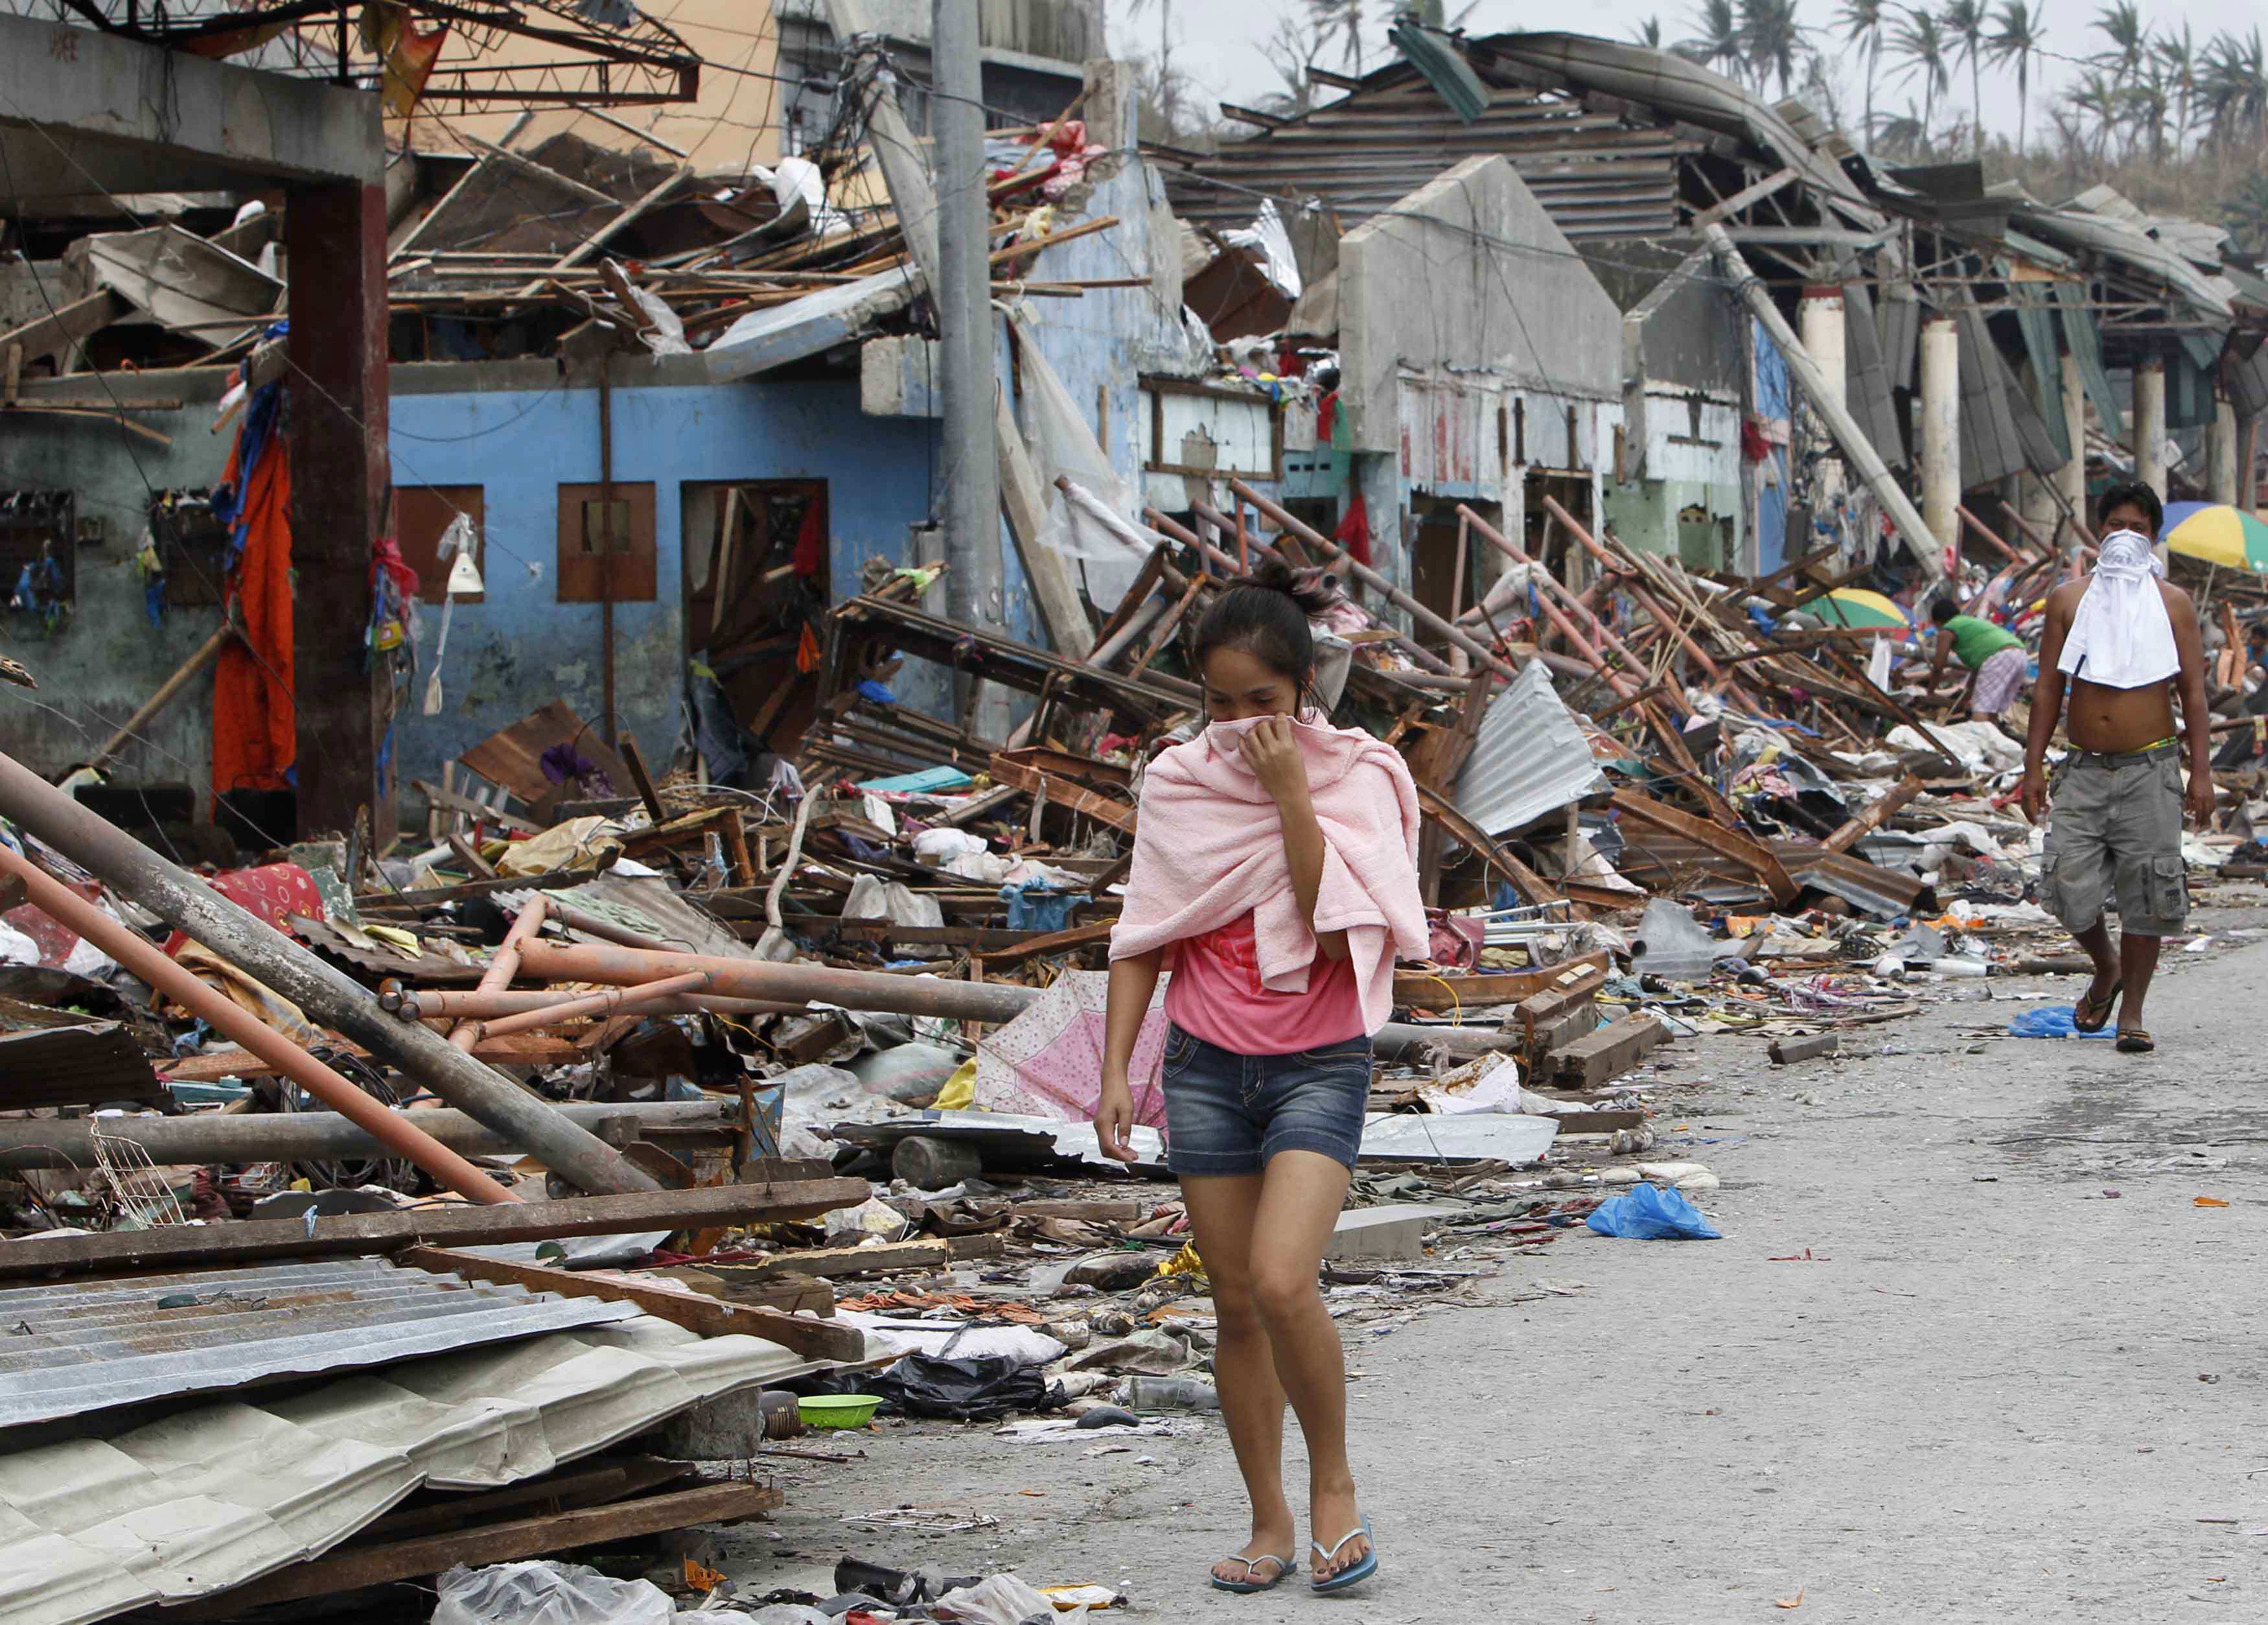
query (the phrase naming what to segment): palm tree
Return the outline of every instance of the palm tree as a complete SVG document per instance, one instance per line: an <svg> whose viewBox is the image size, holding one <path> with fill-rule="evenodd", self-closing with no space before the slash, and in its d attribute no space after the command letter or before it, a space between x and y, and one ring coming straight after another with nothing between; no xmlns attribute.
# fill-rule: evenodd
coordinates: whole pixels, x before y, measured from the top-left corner
<svg viewBox="0 0 2268 1625"><path fill-rule="evenodd" d="M1789 95L1803 50L1804 28L1797 18L1797 0L1739 0L1739 39L1742 59L1754 74L1760 91L1768 80L1777 76L1782 97Z"/></svg>
<svg viewBox="0 0 2268 1625"><path fill-rule="evenodd" d="M2166 137L2172 98L2168 82L2154 64L2120 89L2119 100L2126 127L2127 150L2130 157L2139 151L2146 141L2153 161L2161 163L2165 156Z"/></svg>
<svg viewBox="0 0 2268 1625"><path fill-rule="evenodd" d="M2046 35L2043 0L2004 0L1997 15L1997 26L1991 41L1991 54L1997 65L2014 64L2019 89L2019 137L2016 149L2021 156L2027 149L2029 69L2042 48Z"/></svg>
<svg viewBox="0 0 2268 1625"><path fill-rule="evenodd" d="M2268 176L2256 174L2248 178L2225 204L2223 225L2242 245L2256 254L2268 251Z"/></svg>
<svg viewBox="0 0 2268 1625"><path fill-rule="evenodd" d="M1127 0L1127 17L1130 24L1140 18L1145 11L1156 13L1159 24L1159 43L1155 61L1155 97L1161 114L1169 125L1178 126L1179 78L1171 63L1172 43L1172 13L1174 0Z"/></svg>
<svg viewBox="0 0 2268 1625"><path fill-rule="evenodd" d="M1307 0L1312 18L1326 39L1336 37L1342 41L1342 60L1358 77L1361 74L1367 40L1364 0Z"/></svg>
<svg viewBox="0 0 2268 1625"><path fill-rule="evenodd" d="M1983 150L1980 58L1989 52L1989 15L1984 0L1948 0L1940 19L1948 41L1967 63L1972 76L1972 108L1975 154L1981 158Z"/></svg>
<svg viewBox="0 0 2268 1625"><path fill-rule="evenodd" d="M1696 35L1682 41L1674 48L1676 53L1705 66L1727 65L1733 77L1740 77L1743 58L1739 25L1732 0L1703 0L1701 8L1695 17Z"/></svg>
<svg viewBox="0 0 2268 1625"><path fill-rule="evenodd" d="M1927 159L1932 155L1927 121L1909 98L1904 113L1885 115L1881 122L1877 144L1885 155Z"/></svg>
<svg viewBox="0 0 2268 1625"><path fill-rule="evenodd" d="M2173 98L2176 113L2175 150L2178 153L2187 150L2194 127L2194 114L2200 90L2200 58L2194 43L2191 25L2185 19L2179 35L2162 32L2151 45L2157 68L2163 75Z"/></svg>
<svg viewBox="0 0 2268 1625"><path fill-rule="evenodd" d="M1658 50L1664 49L1660 18L1657 15L1646 18L1632 31L1632 41L1652 49Z"/></svg>
<svg viewBox="0 0 2268 1625"><path fill-rule="evenodd" d="M2120 92L2107 75L2098 70L2091 70L2082 76L2076 87L2066 92L2066 100L2082 130L2091 126L2094 132L2093 155L2098 163L2106 159L2110 138L2118 127L2121 115Z"/></svg>
<svg viewBox="0 0 2268 1625"><path fill-rule="evenodd" d="M2226 147L2260 136L2268 122L2268 52L2264 52L2261 31L2256 26L2245 41L2228 32L2217 35L2205 55L2201 92L2212 126L2212 139Z"/></svg>
<svg viewBox="0 0 2268 1625"><path fill-rule="evenodd" d="M1897 78L1902 84L1918 75L1923 78L1922 131L1924 145L1927 144L1927 132L1933 124L1935 94L1951 90L1947 42L1935 16L1926 11L1908 8L1905 20L1894 31L1889 42L1890 49L1904 63Z"/></svg>
<svg viewBox="0 0 2268 1625"><path fill-rule="evenodd" d="M2148 31L2133 0L2117 0L2099 12L2093 26L2110 42L2111 49L2097 55L2096 61L2124 75L2137 71L2146 53Z"/></svg>
<svg viewBox="0 0 2268 1625"><path fill-rule="evenodd" d="M1847 0L1834 21L1843 31L1845 44L1858 47L1866 63L1864 132L1868 141L1874 137L1874 85L1882 48L1888 10L1888 0Z"/></svg>
<svg viewBox="0 0 2268 1625"><path fill-rule="evenodd" d="M1288 10L1278 13L1273 31L1262 50L1282 80L1285 89L1262 102L1263 110L1293 117L1306 114L1314 106L1314 84L1307 70L1322 57L1328 42L1323 31L1313 21Z"/></svg>

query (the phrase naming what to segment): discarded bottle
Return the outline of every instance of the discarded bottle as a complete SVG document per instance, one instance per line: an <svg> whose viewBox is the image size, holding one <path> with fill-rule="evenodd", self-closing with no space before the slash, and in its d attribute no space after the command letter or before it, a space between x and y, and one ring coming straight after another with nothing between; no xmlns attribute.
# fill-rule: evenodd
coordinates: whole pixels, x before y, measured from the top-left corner
<svg viewBox="0 0 2268 1625"><path fill-rule="evenodd" d="M1188 1377L1138 1375L1127 1378L1127 1401L1129 1407L1138 1413L1220 1409L1218 1392L1211 1383Z"/></svg>

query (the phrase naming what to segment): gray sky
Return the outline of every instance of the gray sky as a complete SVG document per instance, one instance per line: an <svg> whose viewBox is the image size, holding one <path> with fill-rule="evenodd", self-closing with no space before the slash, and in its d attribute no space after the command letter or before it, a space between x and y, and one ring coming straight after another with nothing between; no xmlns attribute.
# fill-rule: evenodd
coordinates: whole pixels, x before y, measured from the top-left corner
<svg viewBox="0 0 2268 1625"><path fill-rule="evenodd" d="M1305 0L1169 0L1174 64L1211 98L1251 103L1282 87L1262 48L1285 14L1306 14ZM1480 0L1465 24L1470 33L1550 28L1571 14L1581 17L1580 32L1627 40L1648 17L1660 17L1666 39L1674 41L1692 33L1693 0L1665 4L1648 0L1592 0L1565 11L1516 0ZM2141 10L2154 29L2186 21L2200 50L2214 33L2268 26L2268 7L2260 0L2188 0L2176 9L2145 1ZM1856 123L1863 99L1863 68L1832 25L1837 0L1801 0L1800 12L1842 80L1847 119ZM2080 57L2102 49L2105 42L2090 26L2101 0L2047 0L2048 48ZM1108 0L1113 48L1119 55L1155 55L1159 37L1158 0ZM1986 65L1982 78L1987 128L2014 135L2016 122L2015 77ZM2042 107L2054 88L2077 71L2066 62L2046 60L2034 69L2030 127L2036 134L2047 127ZM1897 83L1897 65L1886 55L1877 74L1876 112L1902 110L1909 98L1919 104L1918 82ZM1966 64L1955 63L1951 100L1965 120L1971 98ZM1364 10L1385 20L1393 11L1393 0L1373 0ZM1380 48L1366 55L1365 67L1376 67L1388 58ZM1940 127L1951 116L1942 93L1936 112ZM1322 65L1351 71L1335 55ZM1448 11L1455 16L1460 0L1449 0Z"/></svg>

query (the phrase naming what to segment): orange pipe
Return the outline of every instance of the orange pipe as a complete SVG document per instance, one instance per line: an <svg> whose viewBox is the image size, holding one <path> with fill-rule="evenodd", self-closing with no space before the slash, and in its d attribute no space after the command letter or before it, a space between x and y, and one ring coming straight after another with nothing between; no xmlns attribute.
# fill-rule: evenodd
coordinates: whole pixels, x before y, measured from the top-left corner
<svg viewBox="0 0 2268 1625"><path fill-rule="evenodd" d="M497 1038L539 1029L588 1016L643 1012L646 1007L677 994L708 986L712 979L707 971L691 971L631 987L600 990L546 1008L534 1009L472 1023L477 1038Z"/></svg>
<svg viewBox="0 0 2268 1625"><path fill-rule="evenodd" d="M478 984L478 992L493 993L508 988L519 971L523 944L539 935L548 908L548 897L539 890L531 897L508 931ZM481 1023L466 1021L459 1023L448 1034L448 1042L456 1048L470 1055L481 1030Z"/></svg>
<svg viewBox="0 0 2268 1625"><path fill-rule="evenodd" d="M304 1087L316 1098L450 1189L475 1202L490 1205L515 1204L520 1200L479 1169L207 985L142 937L49 876L12 848L0 844L0 870L23 880L30 902L101 949L130 972Z"/></svg>

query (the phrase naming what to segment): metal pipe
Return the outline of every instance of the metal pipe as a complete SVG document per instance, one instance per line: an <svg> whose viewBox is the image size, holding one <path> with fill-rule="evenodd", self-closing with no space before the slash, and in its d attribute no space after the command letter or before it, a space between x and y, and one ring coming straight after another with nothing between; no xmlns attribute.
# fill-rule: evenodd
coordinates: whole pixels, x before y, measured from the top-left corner
<svg viewBox="0 0 2268 1625"><path fill-rule="evenodd" d="M923 979L799 964L537 941L529 944L524 960L531 976L634 986L666 976L696 971L709 972L718 991L740 996L821 1001L850 1009L998 1023L1009 1023L1046 991L1017 984ZM1468 1058L1517 1045L1516 1038L1484 1027L1425 1028L1405 1023L1388 1023L1373 1038L1380 1053L1390 1057L1431 1045Z"/></svg>
<svg viewBox="0 0 2268 1625"><path fill-rule="evenodd" d="M1675 638L1713 682L1722 679L1724 673L1705 650L1686 631L1680 617L1672 614L1633 580L1624 580L1622 586L1665 632ZM1620 572L1628 567L1615 558L1594 536L1551 497L1543 498L1544 508L1609 570Z"/></svg>
<svg viewBox="0 0 2268 1625"><path fill-rule="evenodd" d="M1944 574L1939 541L1897 483L1860 426L1838 398L1843 386L1829 378L1799 340L1775 302L1769 287L1757 277L1722 224L1710 223L1702 226L1704 240L1723 264L1740 297L1769 333L1858 475L1867 483L1926 576L1933 581Z"/></svg>
<svg viewBox="0 0 2268 1625"><path fill-rule="evenodd" d="M0 755L0 812L121 892L298 1006L311 1019L360 1045L425 1089L512 1140L577 1188L594 1194L658 1190L659 1182L495 1069L453 1048L443 1038L388 1016L361 985L89 810L4 753Z"/></svg>
<svg viewBox="0 0 2268 1625"><path fill-rule="evenodd" d="M586 1016L603 1016L616 1012L637 1013L654 1002L707 986L711 979L706 972L695 971L625 989L607 990L585 994L560 1005L507 1015L473 1023L479 1038L497 1038L534 1030Z"/></svg>
<svg viewBox="0 0 2268 1625"><path fill-rule="evenodd" d="M601 529L600 570L601 623L602 737L611 750L619 744L615 710L616 683L615 628L616 546L614 528L615 497L610 357L602 351L599 358L598 400L600 464L600 498Z"/></svg>
<svg viewBox="0 0 2268 1625"><path fill-rule="evenodd" d="M475 991L411 989L392 980L381 986L381 1003L404 1020L490 1018L558 1007L583 995L571 992L556 990L512 990L484 994ZM702 994L655 1001L655 1008L674 1014L708 1011L727 1015L763 1015L800 1013L808 1006Z"/></svg>
<svg viewBox="0 0 2268 1625"><path fill-rule="evenodd" d="M247 1163L375 1160L395 1153L340 1112L203 1112L188 1116L121 1116L99 1119L105 1139L125 1139L141 1146L161 1166L198 1166ZM87 1168L94 1166L93 1119L0 1119L0 1170L37 1167ZM732 1123L732 1107L725 1102L571 1103L554 1109L587 1132L625 1139L637 1139L646 1123L679 1126ZM471 1156L511 1155L526 1149L459 1111L438 1108L417 1112L415 1126L453 1152Z"/></svg>
<svg viewBox="0 0 2268 1625"><path fill-rule="evenodd" d="M480 1170L203 982L135 932L55 880L11 847L0 845L0 871L20 879L30 902L114 958L128 971L302 1085L318 1098L448 1188L474 1201L490 1205L514 1203L520 1200Z"/></svg>
<svg viewBox="0 0 2268 1625"><path fill-rule="evenodd" d="M1410 596L1374 571L1353 558L1335 543L1301 522L1241 481L1230 481L1231 491L1280 527L1324 550L1329 557L1345 560L1354 576L1381 593L1419 624L1459 646L1490 668L1509 680L1517 676L1517 671L1484 645Z"/></svg>
<svg viewBox="0 0 2268 1625"><path fill-rule="evenodd" d="M547 894L538 890L523 907L486 967L478 984L478 992L495 993L508 988L518 972L525 943L540 934L549 900ZM461 1022L448 1034L448 1044L468 1055L481 1035L478 1022Z"/></svg>
<svg viewBox="0 0 2268 1625"><path fill-rule="evenodd" d="M1641 686L1653 681L1653 673L1612 628L1598 618L1583 601L1539 566L1515 543L1469 507L1461 504L1457 509L1462 522L1518 564L1531 567L1530 580L1540 581L1544 588L1538 600L1562 631L1588 657L1619 698L1631 698ZM1642 681L1635 686L1611 670L1603 657L1551 603L1554 597L1565 602ZM1683 696L1672 689L1666 691L1681 714L1690 714Z"/></svg>

